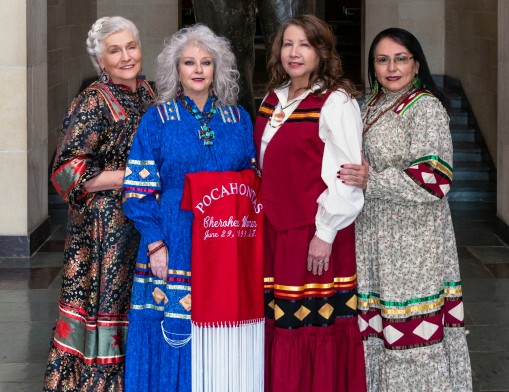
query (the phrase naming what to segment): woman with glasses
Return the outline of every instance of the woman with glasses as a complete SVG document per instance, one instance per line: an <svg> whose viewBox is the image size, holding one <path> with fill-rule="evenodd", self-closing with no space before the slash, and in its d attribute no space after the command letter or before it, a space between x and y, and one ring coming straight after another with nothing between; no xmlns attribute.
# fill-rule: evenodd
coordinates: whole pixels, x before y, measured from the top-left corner
<svg viewBox="0 0 509 392"><path fill-rule="evenodd" d="M368 391L472 391L471 370L464 326L462 291L456 246L450 211L446 196L451 186L453 153L448 116L446 111L447 101L432 79L421 45L411 33L399 28L389 28L376 35L369 52L368 75L373 92L362 108L364 130L363 152L369 165L368 181L364 185L365 205L356 222L356 242L360 321L365 347ZM360 182L360 165L343 165L338 178L354 186Z"/></svg>

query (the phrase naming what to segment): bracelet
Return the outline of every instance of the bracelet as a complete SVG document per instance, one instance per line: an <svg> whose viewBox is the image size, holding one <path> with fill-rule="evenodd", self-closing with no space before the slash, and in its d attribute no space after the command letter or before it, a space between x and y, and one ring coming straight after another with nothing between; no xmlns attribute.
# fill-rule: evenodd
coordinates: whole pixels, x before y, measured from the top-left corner
<svg viewBox="0 0 509 392"><path fill-rule="evenodd" d="M150 256L155 253L161 249L165 246L164 242L163 242L157 246L151 250L150 249L147 253L147 256Z"/></svg>

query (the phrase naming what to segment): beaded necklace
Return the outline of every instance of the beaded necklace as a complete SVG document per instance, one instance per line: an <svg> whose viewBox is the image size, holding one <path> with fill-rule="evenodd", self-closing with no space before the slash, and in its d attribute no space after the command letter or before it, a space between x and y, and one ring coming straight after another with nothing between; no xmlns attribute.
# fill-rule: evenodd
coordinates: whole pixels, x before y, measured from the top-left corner
<svg viewBox="0 0 509 392"><path fill-rule="evenodd" d="M211 119L216 113L216 105L217 97L214 95L211 96L212 101L210 110L207 112L201 112L195 108L191 108L188 103L183 93L181 93L179 98L182 104L194 117L200 124L200 128L198 132L199 139L203 139L204 143L204 146L212 146L215 135L213 131L208 124Z"/></svg>
<svg viewBox="0 0 509 392"><path fill-rule="evenodd" d="M365 121L363 129L363 134L367 133L370 128L386 113L397 106L402 102L410 95L412 94L414 90L410 90L410 91L405 94L404 94L392 104L388 107L382 111L370 122L366 121L369 116L371 112L372 106L370 106L366 112L365 119Z"/></svg>

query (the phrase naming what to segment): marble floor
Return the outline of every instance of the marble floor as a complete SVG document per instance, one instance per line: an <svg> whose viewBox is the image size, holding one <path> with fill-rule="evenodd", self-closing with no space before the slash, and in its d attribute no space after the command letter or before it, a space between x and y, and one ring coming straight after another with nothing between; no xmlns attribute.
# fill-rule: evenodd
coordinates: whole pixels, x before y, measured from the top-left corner
<svg viewBox="0 0 509 392"><path fill-rule="evenodd" d="M509 391L509 245L503 242L493 230L496 207L494 203L465 203L455 202L451 204L456 233L463 284L467 328L470 332L468 338L474 376L475 392ZM0 258L0 392L30 392L41 391L46 358L57 309L57 301L61 279L62 251L65 232L66 210L59 208L51 209L52 236L32 258Z"/></svg>

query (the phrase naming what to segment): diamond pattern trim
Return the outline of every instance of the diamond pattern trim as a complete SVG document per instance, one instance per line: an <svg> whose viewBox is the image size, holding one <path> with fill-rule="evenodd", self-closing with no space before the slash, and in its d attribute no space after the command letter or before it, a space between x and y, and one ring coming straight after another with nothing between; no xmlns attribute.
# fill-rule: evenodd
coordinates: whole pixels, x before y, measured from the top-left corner
<svg viewBox="0 0 509 392"><path fill-rule="evenodd" d="M429 340L435 333L438 329L439 327L436 325L432 323L426 322L428 321L424 321L418 325L413 331L414 334L426 340Z"/></svg>

